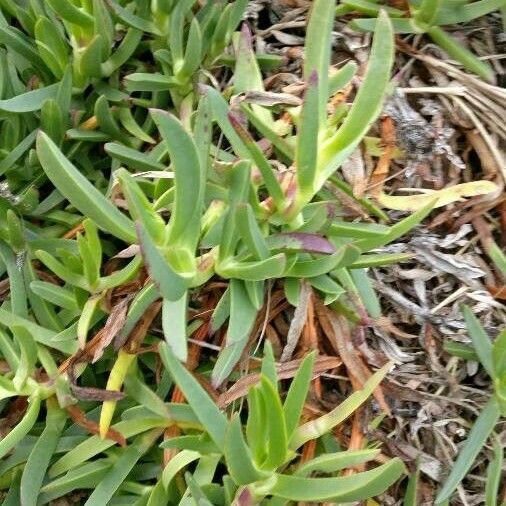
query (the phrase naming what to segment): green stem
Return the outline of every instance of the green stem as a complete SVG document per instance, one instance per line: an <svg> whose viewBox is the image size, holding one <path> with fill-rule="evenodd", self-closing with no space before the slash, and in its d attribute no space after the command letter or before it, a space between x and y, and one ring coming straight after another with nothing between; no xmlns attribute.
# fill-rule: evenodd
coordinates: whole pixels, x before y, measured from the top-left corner
<svg viewBox="0 0 506 506"><path fill-rule="evenodd" d="M434 42L440 46L443 50L447 52L450 57L454 58L466 68L489 82L494 82L494 73L491 67L486 63L482 61L464 46L446 32L439 27L435 26L430 28L429 28L427 32Z"/></svg>

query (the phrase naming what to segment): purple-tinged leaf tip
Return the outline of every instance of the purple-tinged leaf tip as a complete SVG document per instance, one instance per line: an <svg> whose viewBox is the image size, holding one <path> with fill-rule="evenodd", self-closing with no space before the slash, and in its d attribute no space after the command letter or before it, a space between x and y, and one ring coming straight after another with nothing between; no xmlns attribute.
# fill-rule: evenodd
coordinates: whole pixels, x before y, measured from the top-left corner
<svg viewBox="0 0 506 506"><path fill-rule="evenodd" d="M253 504L253 500L252 495L249 489L245 488L238 494L237 498L237 502L238 506L250 506Z"/></svg>
<svg viewBox="0 0 506 506"><path fill-rule="evenodd" d="M285 233L273 235L268 238L269 246L274 249L294 249L304 251L310 253L333 254L336 250L333 244L328 240L326 238L316 234L297 232L291 232L289 233Z"/></svg>
<svg viewBox="0 0 506 506"><path fill-rule="evenodd" d="M241 37L248 48L251 49L253 40L251 31L247 23L243 22L243 23L241 27Z"/></svg>

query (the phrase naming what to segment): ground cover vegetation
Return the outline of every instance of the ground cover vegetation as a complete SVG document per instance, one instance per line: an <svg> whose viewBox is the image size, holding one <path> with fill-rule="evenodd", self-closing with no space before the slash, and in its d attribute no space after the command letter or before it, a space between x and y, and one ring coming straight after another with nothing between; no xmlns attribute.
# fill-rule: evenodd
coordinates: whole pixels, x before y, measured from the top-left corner
<svg viewBox="0 0 506 506"><path fill-rule="evenodd" d="M506 407L505 258L499 233L506 227L502 147L506 93L496 84L502 73L494 42L506 11L504 0L424 0L420 2L329 1L165 0L0 0L0 483L4 505L84 504L89 506L116 505L390 504L502 504L506 499L502 476ZM482 21L489 24L468 47L452 32ZM457 400L447 412L435 408L444 391ZM423 110L414 110L408 94L428 94ZM416 421L410 430L402 413L409 406ZM461 387L477 398L469 411ZM442 429L427 438L427 420ZM426 39L437 43L427 52L418 47Z"/></svg>

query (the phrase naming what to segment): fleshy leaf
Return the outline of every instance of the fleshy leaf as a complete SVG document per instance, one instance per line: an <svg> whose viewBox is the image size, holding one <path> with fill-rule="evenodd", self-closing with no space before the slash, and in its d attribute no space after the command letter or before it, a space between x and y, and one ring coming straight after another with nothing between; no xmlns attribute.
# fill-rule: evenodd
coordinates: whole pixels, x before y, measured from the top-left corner
<svg viewBox="0 0 506 506"><path fill-rule="evenodd" d="M124 215L94 187L82 173L67 159L52 140L43 132L39 132L37 139L37 153L43 168L49 178L58 190L81 212L90 218L101 228L127 242L133 243L136 239L133 223Z"/></svg>

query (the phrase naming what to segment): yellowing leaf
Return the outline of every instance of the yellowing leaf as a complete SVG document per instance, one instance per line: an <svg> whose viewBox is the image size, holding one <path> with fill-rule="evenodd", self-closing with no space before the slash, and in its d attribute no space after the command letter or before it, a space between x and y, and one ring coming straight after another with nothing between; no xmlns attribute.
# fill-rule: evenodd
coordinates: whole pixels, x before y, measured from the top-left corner
<svg viewBox="0 0 506 506"><path fill-rule="evenodd" d="M441 207L460 200L464 197L471 197L488 194L496 191L500 188L494 183L486 180L480 180L456 185L436 191L428 190L424 190L424 194L401 196L391 196L383 193L378 196L378 201L386 208L405 211L415 211L420 209L427 205L432 201L436 200L434 207Z"/></svg>

